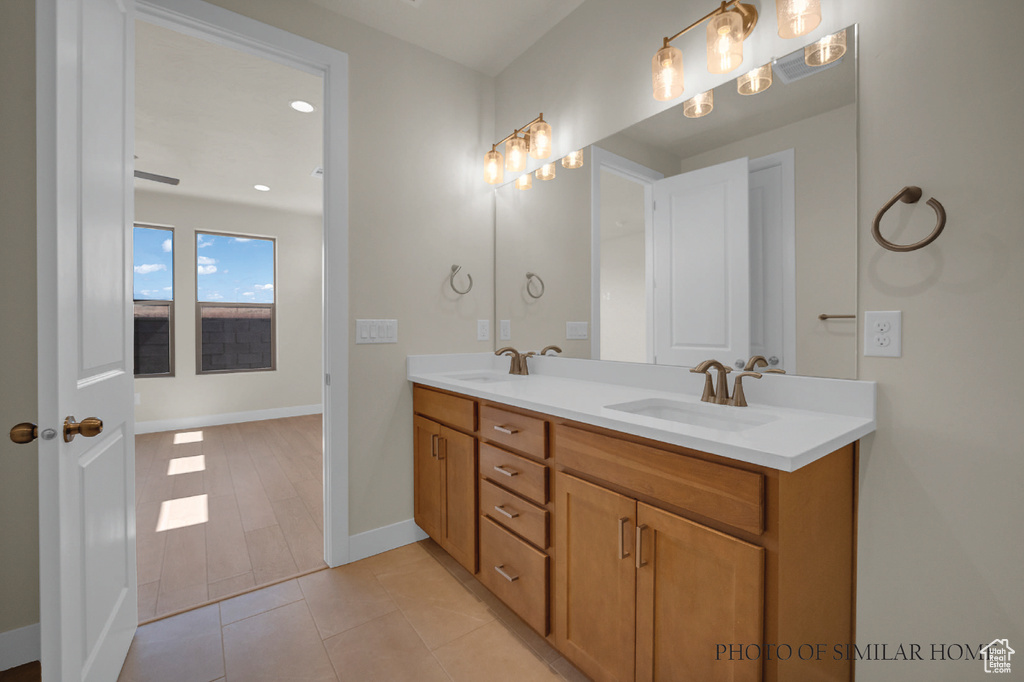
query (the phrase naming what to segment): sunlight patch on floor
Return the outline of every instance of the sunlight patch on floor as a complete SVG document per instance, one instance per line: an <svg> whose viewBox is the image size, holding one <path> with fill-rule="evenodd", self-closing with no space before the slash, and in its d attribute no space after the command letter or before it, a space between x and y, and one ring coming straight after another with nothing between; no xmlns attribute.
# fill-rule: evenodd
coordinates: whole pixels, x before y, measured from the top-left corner
<svg viewBox="0 0 1024 682"><path fill-rule="evenodd" d="M205 455L197 455L195 456L176 458L169 460L167 475L172 476L176 475L203 471L206 469L205 464Z"/></svg>
<svg viewBox="0 0 1024 682"><path fill-rule="evenodd" d="M204 494L195 496L168 500L161 503L156 532L160 532L204 523L208 522L208 494Z"/></svg>
<svg viewBox="0 0 1024 682"><path fill-rule="evenodd" d="M174 436L173 443L175 445L199 442L203 442L203 433L202 429L197 431L176 433Z"/></svg>

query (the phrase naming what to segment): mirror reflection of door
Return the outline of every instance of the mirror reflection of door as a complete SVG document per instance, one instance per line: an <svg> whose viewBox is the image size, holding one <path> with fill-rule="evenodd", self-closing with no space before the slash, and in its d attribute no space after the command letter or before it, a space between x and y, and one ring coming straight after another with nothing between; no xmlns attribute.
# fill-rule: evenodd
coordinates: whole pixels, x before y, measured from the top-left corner
<svg viewBox="0 0 1024 682"><path fill-rule="evenodd" d="M647 183L602 168L596 188L600 220L599 316L600 359L691 366L711 357L740 366L753 354L766 355L777 369L795 366L795 243L793 151L788 150L750 161L744 158ZM653 190L653 201L644 201L645 184Z"/></svg>

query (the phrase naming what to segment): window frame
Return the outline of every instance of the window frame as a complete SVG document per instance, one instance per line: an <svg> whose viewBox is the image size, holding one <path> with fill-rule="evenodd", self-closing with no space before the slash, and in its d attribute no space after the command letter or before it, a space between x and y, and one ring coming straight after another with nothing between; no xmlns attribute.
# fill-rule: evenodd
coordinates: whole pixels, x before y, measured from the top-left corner
<svg viewBox="0 0 1024 682"><path fill-rule="evenodd" d="M194 233L193 244L194 249L193 270L195 282L195 295L196 375L210 375L277 371L277 323L276 308L278 297L278 253L276 237L245 233L222 232L196 229ZM200 235L270 241L273 249L273 269L274 303L232 303L220 301L199 301L198 242ZM271 350L271 362L269 367L253 368L219 369L203 370L202 365L202 312L205 307L221 308L225 307L270 309L271 332L270 336Z"/></svg>
<svg viewBox="0 0 1024 682"><path fill-rule="evenodd" d="M174 378L176 366L175 359L175 300L177 293L177 287L175 267L176 259L177 234L174 226L142 222L133 222L132 227L133 246L132 263L134 267L134 228L156 229L170 232L172 241L171 262L171 278L172 296L170 300L163 299L159 300L155 299L139 300L134 299L134 268L133 271L133 359L135 350L134 337L134 306L138 305L155 306L168 306L169 338L169 371L165 373L151 374L137 374L133 365L133 375L134 379L159 378Z"/></svg>

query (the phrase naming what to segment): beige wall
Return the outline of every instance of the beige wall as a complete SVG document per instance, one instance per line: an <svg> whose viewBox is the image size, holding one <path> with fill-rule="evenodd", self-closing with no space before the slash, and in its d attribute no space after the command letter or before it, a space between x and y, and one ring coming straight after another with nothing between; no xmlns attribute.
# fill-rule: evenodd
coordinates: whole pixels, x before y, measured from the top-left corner
<svg viewBox="0 0 1024 682"><path fill-rule="evenodd" d="M6 436L6 431L17 422L37 420L36 349L35 160L35 122L34 13L32 0L5 0L0 3L0 191L0 233L4 237L0 255L0 432L0 546L0 633L38 622L38 545L37 444L15 445Z"/></svg>
<svg viewBox="0 0 1024 682"><path fill-rule="evenodd" d="M826 30L860 23L858 283L859 310L903 310L903 358L860 358L859 379L878 381L878 431L861 442L857 636L860 643L932 643L987 643L997 637L1024 642L1024 594L1019 577L1024 560L1022 489L1024 478L1020 420L1024 403L1024 374L1016 362L1023 333L1024 194L1020 190L1024 88L1017 74L1024 55L1018 27L1024 19L1024 4L1011 0L966 3L944 0L923 7L880 0L823 0ZM542 107L556 132L567 129L566 149L579 147L638 121L662 108L651 98L647 65L664 32L708 11L702 2L588 0L497 78L498 129ZM870 238L870 223L878 208L903 186L915 183L944 203L950 218L945 232L931 247L907 255L884 251ZM980 662L875 662L857 664L858 680L984 680ZM760 2L761 22L746 53L751 63L791 51L774 33L774 2ZM902 206L890 214L887 233L908 242L926 234L935 220L930 209ZM700 50L684 49L690 90L708 89Z"/></svg>
<svg viewBox="0 0 1024 682"><path fill-rule="evenodd" d="M566 321L588 321L588 337L590 332L591 302L590 269L590 153L586 150L584 168L570 170L557 166L555 179L547 181L533 180L532 190L518 190L510 183L496 189L495 230L496 320L511 320L511 340L495 340L495 347L510 345L520 350L540 350L550 344L558 345L567 357L590 358L591 340L566 340ZM544 294L538 299L531 298L526 291L526 272L535 272L545 282ZM541 290L537 282L530 286L535 295Z"/></svg>
<svg viewBox="0 0 1024 682"><path fill-rule="evenodd" d="M686 172L746 156L753 159L789 149L794 149L796 197L796 374L852 379L856 378L858 345L857 324L846 321L821 322L818 318L819 313L845 314L857 311L857 137L856 106L852 104L682 160L680 171Z"/></svg>
<svg viewBox="0 0 1024 682"><path fill-rule="evenodd" d="M135 406L136 423L286 407L316 405L321 402L322 293L322 218L318 215L308 215L137 189L135 196L136 221L173 226L175 243L175 377L135 379L135 389L141 402ZM276 238L276 371L196 375L195 288L195 230L235 233Z"/></svg>

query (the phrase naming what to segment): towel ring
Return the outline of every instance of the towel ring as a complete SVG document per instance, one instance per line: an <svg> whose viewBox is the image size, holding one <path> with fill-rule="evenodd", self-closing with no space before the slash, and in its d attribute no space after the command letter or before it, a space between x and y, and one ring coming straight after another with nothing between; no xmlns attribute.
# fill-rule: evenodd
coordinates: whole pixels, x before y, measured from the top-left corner
<svg viewBox="0 0 1024 682"><path fill-rule="evenodd" d="M454 278L457 273L461 270L461 266L452 264L449 281L451 287L455 293L462 295L469 293L473 286L473 281L472 276L467 273L467 277L469 281L469 285L464 291L460 291L455 285Z"/></svg>
<svg viewBox="0 0 1024 682"><path fill-rule="evenodd" d="M933 198L928 199L926 203L932 207L936 214L936 226L930 235L915 243L907 245L898 245L891 242L882 237L880 231L880 223L883 216L898 200L904 203L917 203L923 194L921 188L916 186L908 186L901 190L881 208L874 219L872 229L872 235L878 244L887 249L896 252L908 252L922 248L933 242L942 232L946 223L946 214L944 208L940 202Z"/></svg>
<svg viewBox="0 0 1024 682"><path fill-rule="evenodd" d="M545 290L545 286L543 280L537 275L531 272L527 272L526 275L527 280L526 289L527 292L532 298L537 299L541 298L544 294ZM535 295L532 290L530 285L531 285L535 278L541 285L540 293Z"/></svg>

